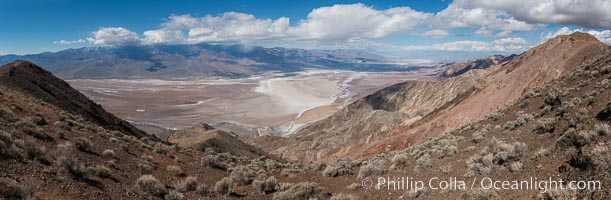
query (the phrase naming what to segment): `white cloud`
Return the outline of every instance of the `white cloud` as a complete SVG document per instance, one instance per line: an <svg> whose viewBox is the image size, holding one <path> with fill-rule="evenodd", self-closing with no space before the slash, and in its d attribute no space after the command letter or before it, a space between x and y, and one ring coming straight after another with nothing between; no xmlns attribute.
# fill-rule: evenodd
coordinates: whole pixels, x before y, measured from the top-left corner
<svg viewBox="0 0 611 200"><path fill-rule="evenodd" d="M79 44L87 42L83 39L79 39L77 40L61 40L53 42L55 44L66 45Z"/></svg>
<svg viewBox="0 0 611 200"><path fill-rule="evenodd" d="M183 33L179 30L171 30L159 29L157 30L153 30L145 31L143 34L142 42L145 44L149 44L168 43L181 43L184 39Z"/></svg>
<svg viewBox="0 0 611 200"><path fill-rule="evenodd" d="M98 45L112 45L131 44L139 42L138 34L121 27L102 27L97 31L93 32L93 37L86 38L90 43Z"/></svg>
<svg viewBox="0 0 611 200"><path fill-rule="evenodd" d="M438 27L453 28L476 27L481 27L475 34L486 36L491 36L493 30L514 31L530 31L535 29L538 25L531 24L521 21L519 21L510 16L505 15L501 12L495 10L478 7L470 8L461 6L460 4L452 3L447 8L436 14L432 21L434 25Z"/></svg>
<svg viewBox="0 0 611 200"><path fill-rule="evenodd" d="M458 41L436 44L428 46L406 46L402 48L405 50L427 50L450 51L467 51L471 52L484 51L509 52L516 52L523 51L528 49L527 42L523 38L515 37L506 38L495 40L490 42L478 41L467 40L463 41Z"/></svg>
<svg viewBox="0 0 611 200"><path fill-rule="evenodd" d="M532 24L558 24L573 25L591 28L611 28L611 2L607 0L513 0L509 1L505 0L456 0L451 4L457 7L472 9L476 9L495 10L511 16L517 20Z"/></svg>
<svg viewBox="0 0 611 200"><path fill-rule="evenodd" d="M568 35L573 33L577 31L582 32L588 33L588 34L592 35L602 42L611 45L611 30L603 30L599 31L595 30L585 30L581 28L575 29L571 29L567 27L563 27L561 28L556 30L556 31L546 33L543 35L542 33L542 42L543 42L548 39L551 38L555 37L559 35Z"/></svg>
<svg viewBox="0 0 611 200"><path fill-rule="evenodd" d="M448 36L449 35L448 31L444 30L430 30L432 31L428 31L422 34L422 36L434 38L444 38Z"/></svg>
<svg viewBox="0 0 611 200"><path fill-rule="evenodd" d="M430 17L431 14L416 11L408 7L396 7L384 10L377 10L360 3L356 4L343 4L326 7L321 7L313 10L308 15L306 19L301 21L297 27L292 28L288 33L302 39L317 39L340 40L352 40L382 38L391 34L405 31L412 28Z"/></svg>

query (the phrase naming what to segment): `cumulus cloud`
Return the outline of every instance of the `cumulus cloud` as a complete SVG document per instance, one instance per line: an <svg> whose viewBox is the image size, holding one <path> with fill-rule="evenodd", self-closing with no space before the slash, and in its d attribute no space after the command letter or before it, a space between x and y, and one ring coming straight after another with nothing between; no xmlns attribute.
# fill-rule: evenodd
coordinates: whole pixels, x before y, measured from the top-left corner
<svg viewBox="0 0 611 200"><path fill-rule="evenodd" d="M391 34L404 31L412 28L423 21L429 18L432 14L416 11L408 7L396 7L384 10L377 10L360 3L356 4L343 4L326 7L317 8L308 14L306 19L301 21L297 27L291 28L289 34L304 39L321 39L344 40L372 39L385 37Z"/></svg>
<svg viewBox="0 0 611 200"><path fill-rule="evenodd" d="M467 40L463 41L458 41L436 44L428 46L406 46L402 48L405 50L427 50L450 51L465 51L474 52L483 51L506 52L516 52L523 51L528 49L527 41L522 38L516 37L512 37L510 38L506 38L495 40L490 42L478 41Z"/></svg>
<svg viewBox="0 0 611 200"><path fill-rule="evenodd" d="M476 10L495 10L508 15L520 21L532 24L557 24L574 25L589 28L611 28L611 3L607 0L514 0L510 1L502 0L455 0L450 6Z"/></svg>
<svg viewBox="0 0 611 200"><path fill-rule="evenodd" d="M131 44L139 42L139 38L138 34L121 27L102 27L97 31L93 32L93 37L86 38L90 43L98 45L114 45Z"/></svg>
<svg viewBox="0 0 611 200"><path fill-rule="evenodd" d="M453 28L476 27L481 27L474 33L483 36L491 36L494 30L511 31L531 31L539 26L535 24L530 24L523 21L519 21L512 17L496 10L479 7L465 7L461 4L457 3L452 3L445 9L440 12L436 13L432 21L434 25L438 27Z"/></svg>
<svg viewBox="0 0 611 200"><path fill-rule="evenodd" d="M61 40L53 42L55 44L66 45L79 44L87 42L83 39L79 39L77 40Z"/></svg>
<svg viewBox="0 0 611 200"><path fill-rule="evenodd" d="M293 41L304 40L322 40L353 41L373 39L385 37L395 33L406 31L429 19L433 14L416 11L408 7L396 7L384 10L377 10L371 7L359 3L357 4L341 4L325 7L316 8L309 13L306 19L301 20L294 26L290 26L290 18L282 17L275 19L262 19L250 14L234 12L227 12L217 16L209 15L202 17L194 17L187 15L170 16L165 23L161 25L160 29L146 31L143 35L142 42L146 44L167 43L231 42L243 42L280 39ZM436 31L436 37L441 37L440 32Z"/></svg>
<svg viewBox="0 0 611 200"><path fill-rule="evenodd" d="M444 30L430 30L432 31L428 31L422 34L422 36L434 38L444 38L448 36L449 35L448 31Z"/></svg>
<svg viewBox="0 0 611 200"><path fill-rule="evenodd" d="M563 27L551 32L547 32L549 33L542 34L542 42L543 42L548 39L551 38L555 37L559 35L568 35L578 31L580 32L584 32L594 36L595 37L602 42L611 45L611 30L603 30L599 31L595 30L585 30L581 28L573 29L568 28L570 27Z"/></svg>

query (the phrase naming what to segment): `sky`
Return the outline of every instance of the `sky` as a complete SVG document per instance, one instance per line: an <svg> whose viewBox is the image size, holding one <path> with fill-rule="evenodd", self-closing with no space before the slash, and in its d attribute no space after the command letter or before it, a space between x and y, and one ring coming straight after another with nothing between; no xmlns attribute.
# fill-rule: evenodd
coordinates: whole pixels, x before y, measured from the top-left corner
<svg viewBox="0 0 611 200"><path fill-rule="evenodd" d="M59 51L64 49L97 46L212 43L256 45L262 46L313 49L353 49L379 53L387 56L416 58L434 55L441 57L447 56L504 54L519 53L539 44L551 37L561 34L569 34L576 31L588 32L607 44L611 44L611 1L603 0L421 0L333 1L329 0L279 1L232 0L228 1L198 0L134 0L130 1L108 0L101 1L91 0L83 1L61 0L2 0L0 4L0 54L28 54Z"/></svg>

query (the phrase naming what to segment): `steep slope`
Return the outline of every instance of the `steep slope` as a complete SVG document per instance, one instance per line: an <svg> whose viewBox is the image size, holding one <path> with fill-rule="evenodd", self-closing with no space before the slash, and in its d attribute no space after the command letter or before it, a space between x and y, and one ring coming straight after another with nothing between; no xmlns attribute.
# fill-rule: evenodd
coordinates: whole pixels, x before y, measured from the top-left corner
<svg viewBox="0 0 611 200"><path fill-rule="evenodd" d="M277 48L267 48L256 46L232 45L214 45L202 43L190 45L154 45L103 47L89 47L37 54L25 55L10 55L0 56L0 65L17 60L29 60L39 64L56 75L64 79L77 78L116 78L139 77L173 78L211 76L230 77L243 77L272 72L283 72L287 73L300 71L306 68L327 69L343 69L361 71L379 70L384 71L401 71L410 70L402 66L389 63L387 59L379 55L357 51L345 50L312 50Z"/></svg>
<svg viewBox="0 0 611 200"><path fill-rule="evenodd" d="M328 118L312 125L286 139L267 137L257 139L252 143L256 146L287 158L308 161L321 159L330 160L349 155L354 156L370 155L402 148L421 143L427 139L451 130L471 121L480 119L512 102L533 88L538 87L556 78L585 60L599 54L609 47L590 35L583 33L576 33L566 36L558 36L514 58L502 66L494 66L484 70L474 70L462 75L442 81L430 84L430 87L420 87L415 90L399 89L395 86L386 88L347 107ZM402 113L408 113L425 108L429 111L424 113L421 118L402 118L392 114L395 118L383 117L370 117L371 113L386 112L389 107ZM380 106L374 106L354 112L349 112L377 98ZM405 84L423 85L423 83L406 82ZM428 92L436 95L426 95Z"/></svg>
<svg viewBox="0 0 611 200"><path fill-rule="evenodd" d="M118 118L107 112L99 105L89 99L62 80L54 76L49 72L30 62L26 61L16 61L0 67L0 84L14 90L19 91L58 107L75 115L80 115L86 119L112 130L121 131L137 137L141 137L146 135L144 132L139 130L125 121Z"/></svg>
<svg viewBox="0 0 611 200"><path fill-rule="evenodd" d="M441 71L436 75L443 78L447 78L457 76L463 74L468 71L475 69L485 69L496 65L500 65L504 64L512 59L518 55L513 54L507 57L500 55L496 55L486 58L467 61L457 62L446 64L441 66Z"/></svg>
<svg viewBox="0 0 611 200"><path fill-rule="evenodd" d="M230 153L237 156L245 156L254 159L263 156L270 157L270 155L240 140L236 134L218 130L207 124L203 123L199 123L190 128L171 132L170 132L167 140L180 146L192 148L197 150L204 151L207 149L222 153Z"/></svg>

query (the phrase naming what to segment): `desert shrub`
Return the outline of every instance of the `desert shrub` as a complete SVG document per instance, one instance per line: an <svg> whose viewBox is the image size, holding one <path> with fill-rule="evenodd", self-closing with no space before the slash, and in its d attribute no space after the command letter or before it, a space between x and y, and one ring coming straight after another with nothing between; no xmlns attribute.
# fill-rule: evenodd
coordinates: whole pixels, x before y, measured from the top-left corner
<svg viewBox="0 0 611 200"><path fill-rule="evenodd" d="M275 193L273 197L274 200L292 200L301 199L299 200L306 199L328 199L328 195L319 188L317 184L309 182L301 183L292 185L291 187L284 191Z"/></svg>
<svg viewBox="0 0 611 200"><path fill-rule="evenodd" d="M408 160L407 156L406 156L402 154L396 154L391 160L392 164L391 169L403 169L407 164L407 160Z"/></svg>
<svg viewBox="0 0 611 200"><path fill-rule="evenodd" d="M311 169L315 171L319 171L323 170L327 167L326 163L322 162L317 162L313 164L310 167Z"/></svg>
<svg viewBox="0 0 611 200"><path fill-rule="evenodd" d="M415 170L425 169L430 167L430 159L431 161L429 154L424 154L424 155L417 159L416 162Z"/></svg>
<svg viewBox="0 0 611 200"><path fill-rule="evenodd" d="M485 119L496 121L502 118L503 114L503 113L498 111L496 112L491 113L485 117L487 118Z"/></svg>
<svg viewBox="0 0 611 200"><path fill-rule="evenodd" d="M67 156L60 157L57 162L60 166L66 170L69 174L78 179L84 179L88 177L89 173L87 169L83 164L79 163L78 162L73 156L65 155Z"/></svg>
<svg viewBox="0 0 611 200"><path fill-rule="evenodd" d="M512 172L520 172L522 170L523 166L522 162L518 161L514 162L509 165L509 171Z"/></svg>
<svg viewBox="0 0 611 200"><path fill-rule="evenodd" d="M493 154L493 161L498 164L502 164L506 162L513 161L519 161L526 150L527 149L527 145L523 143L519 142L515 142L512 144L503 142L503 141L495 139L490 147L488 148L489 152Z"/></svg>
<svg viewBox="0 0 611 200"><path fill-rule="evenodd" d="M476 131L472 133L472 140L470 140L474 143L478 143L482 141L483 141L484 137L486 136L486 132L480 131Z"/></svg>
<svg viewBox="0 0 611 200"><path fill-rule="evenodd" d="M181 168L177 166L168 166L167 165L166 170L170 175L175 176L185 176L185 174Z"/></svg>
<svg viewBox="0 0 611 200"><path fill-rule="evenodd" d="M89 170L95 175L101 178L110 178L112 175L111 170L104 166L98 165L94 166L96 167L91 167Z"/></svg>
<svg viewBox="0 0 611 200"><path fill-rule="evenodd" d="M467 162L467 166L468 170L466 176L470 177L478 174L487 175L491 174L494 168L493 158L493 154L486 154L482 155L475 155L469 158Z"/></svg>
<svg viewBox="0 0 611 200"><path fill-rule="evenodd" d="M157 144L156 143L154 150L157 153L166 155L164 154L166 154L170 151L170 147L166 146L168 145L160 144L161 143Z"/></svg>
<svg viewBox="0 0 611 200"><path fill-rule="evenodd" d="M185 199L184 195L181 193L173 190L171 191L167 194L164 196L164 200L181 200Z"/></svg>
<svg viewBox="0 0 611 200"><path fill-rule="evenodd" d="M198 188L199 182L198 182L196 177L190 176L186 178L177 182L175 188L177 188L178 191L183 192L195 191Z"/></svg>
<svg viewBox="0 0 611 200"><path fill-rule="evenodd" d="M2 197L2 199L28 199L29 195L29 194L28 190L20 185L15 181L7 178L0 178L0 197Z"/></svg>
<svg viewBox="0 0 611 200"><path fill-rule="evenodd" d="M605 136L609 134L610 130L610 129L609 125L605 124L596 124L594 127L594 129L598 135L603 136Z"/></svg>
<svg viewBox="0 0 611 200"><path fill-rule="evenodd" d="M36 126L37 125L28 118L24 118L22 119L21 119L15 123L16 128L18 129L31 128L35 128Z"/></svg>
<svg viewBox="0 0 611 200"><path fill-rule="evenodd" d="M137 179L136 184L137 188L142 191L158 197L162 197L167 194L168 194L168 190L166 188L164 184L157 180L154 176L150 175L144 175Z"/></svg>
<svg viewBox="0 0 611 200"><path fill-rule="evenodd" d="M27 127L22 129L23 132L35 138L46 141L52 141L54 140L53 137L52 137L46 133L45 133L41 130L37 128L31 128Z"/></svg>
<svg viewBox="0 0 611 200"><path fill-rule="evenodd" d="M449 173L451 170L451 165L449 164L445 164L439 167L441 171L441 172L445 173Z"/></svg>
<svg viewBox="0 0 611 200"><path fill-rule="evenodd" d="M231 194L232 192L232 179L228 177L226 177L217 182L216 183L214 188L217 193L227 196Z"/></svg>
<svg viewBox="0 0 611 200"><path fill-rule="evenodd" d="M35 125L42 126L46 125L47 123L43 116L38 114L35 114L31 116L26 119L28 120L35 124Z"/></svg>
<svg viewBox="0 0 611 200"><path fill-rule="evenodd" d="M252 183L252 182L254 178L255 174L250 168L242 166L238 166L240 167L233 168L230 174L230 176L232 180L232 182L238 185L246 185Z"/></svg>
<svg viewBox="0 0 611 200"><path fill-rule="evenodd" d="M261 180L263 179L253 181L253 185L258 191L266 194L274 192L278 189L278 182L276 178L272 176L264 180Z"/></svg>
<svg viewBox="0 0 611 200"><path fill-rule="evenodd" d="M72 126L71 125L69 122L63 121L57 121L53 123L55 126L60 128L64 130L70 131Z"/></svg>
<svg viewBox="0 0 611 200"><path fill-rule="evenodd" d="M272 171L278 168L279 166L278 162L276 160L270 159L266 159L265 162L265 166L267 171Z"/></svg>
<svg viewBox="0 0 611 200"><path fill-rule="evenodd" d="M471 176L480 174L483 175L489 175L494 171L495 165L501 165L508 162L516 161L520 161L523 155L527 148L526 144L519 142L514 142L513 144L504 142L499 140L493 139L493 142L484 150L480 154L472 156L467 162L467 166L468 170L466 176Z"/></svg>
<svg viewBox="0 0 611 200"><path fill-rule="evenodd" d="M556 90L555 88L548 92L544 98L544 103L548 105L553 106L560 105L561 103L560 97L560 93L557 88Z"/></svg>
<svg viewBox="0 0 611 200"><path fill-rule="evenodd" d="M470 189L472 190L467 190L464 194L463 192L462 199L465 200L483 200L481 199L493 200L500 199L499 195L498 194L495 190L477 189Z"/></svg>
<svg viewBox="0 0 611 200"><path fill-rule="evenodd" d="M85 151L85 152L89 151L92 145L88 138L83 137L79 137L74 140L74 144L78 150Z"/></svg>
<svg viewBox="0 0 611 200"><path fill-rule="evenodd" d="M196 190L197 194L198 194L203 197L208 196L210 193L210 189L207 185L203 184L200 184L197 188Z"/></svg>
<svg viewBox="0 0 611 200"><path fill-rule="evenodd" d="M538 150L533 157L533 159L538 160L549 155L550 153L549 149L545 148L542 148Z"/></svg>
<svg viewBox="0 0 611 200"><path fill-rule="evenodd" d="M12 136L8 133L4 131L0 130L0 160L3 159L20 159L21 157L21 153L20 155L19 150L14 144L12 138Z"/></svg>
<svg viewBox="0 0 611 200"><path fill-rule="evenodd" d="M466 147L464 150L463 148L463 152L469 152L474 150L477 148L474 146L470 146Z"/></svg>
<svg viewBox="0 0 611 200"><path fill-rule="evenodd" d="M590 143L595 140L600 136L598 131L590 130L582 130L578 131L575 129L571 128L567 130L566 130L564 134L559 138L557 139L556 143L556 147L562 150L563 150L570 147L574 147L579 148L585 145Z"/></svg>
<svg viewBox="0 0 611 200"><path fill-rule="evenodd" d="M202 158L202 166L209 167L222 170L227 170L227 165L216 155L207 155L206 157Z"/></svg>
<svg viewBox="0 0 611 200"><path fill-rule="evenodd" d="M17 121L17 119L15 115L8 107L2 106L0 108L0 118L4 118L5 119L9 122L13 122Z"/></svg>
<svg viewBox="0 0 611 200"><path fill-rule="evenodd" d="M370 162L370 163L366 165L361 167L358 174L357 178L360 180L372 176L377 176L382 175L385 171L384 167L384 163L381 161L377 161L379 162Z"/></svg>
<svg viewBox="0 0 611 200"><path fill-rule="evenodd" d="M33 142L29 141L27 142L26 142L23 148L25 151L28 158L29 159L34 160L40 162L44 164L48 164L51 163L51 159L47 154L46 148Z"/></svg>
<svg viewBox="0 0 611 200"><path fill-rule="evenodd" d="M113 150L107 149L103 151L102 156L109 157L114 157L115 154Z"/></svg>
<svg viewBox="0 0 611 200"><path fill-rule="evenodd" d="M355 198L354 196L347 194L340 193L340 194L333 195L330 199L331 200L354 200Z"/></svg>
<svg viewBox="0 0 611 200"><path fill-rule="evenodd" d="M334 177L352 174L352 169L354 165L353 161L349 159L344 159L340 160L337 160L329 165L324 169L322 174L327 177Z"/></svg>
<svg viewBox="0 0 611 200"><path fill-rule="evenodd" d="M601 170L605 170L610 171L611 169L611 147L607 144L600 144L598 145L593 147L590 153L589 159L595 169Z"/></svg>
<svg viewBox="0 0 611 200"><path fill-rule="evenodd" d="M557 120L555 117L550 117L552 118L545 118L539 119L535 125L534 130L535 132L540 134L545 133L553 132L554 131Z"/></svg>

